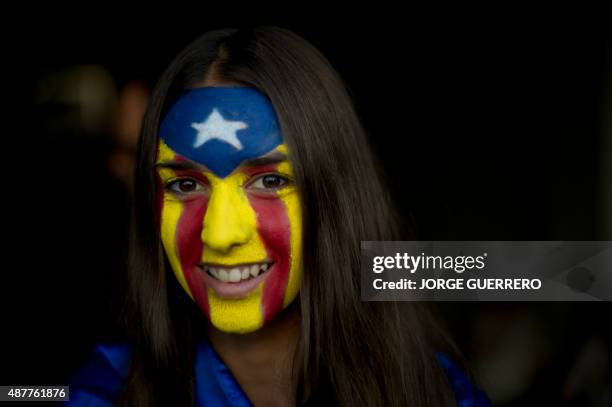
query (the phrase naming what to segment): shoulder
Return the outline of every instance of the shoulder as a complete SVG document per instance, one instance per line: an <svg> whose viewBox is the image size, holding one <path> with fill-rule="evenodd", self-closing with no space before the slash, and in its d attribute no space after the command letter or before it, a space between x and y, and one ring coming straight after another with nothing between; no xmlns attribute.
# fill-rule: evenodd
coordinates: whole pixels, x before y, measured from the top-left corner
<svg viewBox="0 0 612 407"><path fill-rule="evenodd" d="M102 407L115 405L121 392L124 381L128 374L132 355L132 346L126 342L110 344L100 344L95 347L85 364L76 371L70 381L70 401L64 405L71 406L83 406Z"/></svg>
<svg viewBox="0 0 612 407"><path fill-rule="evenodd" d="M444 370L455 396L458 406L463 407L489 407L493 405L482 391L475 387L465 372L464 372L453 363L448 356L441 352L437 352L436 355L437 360Z"/></svg>

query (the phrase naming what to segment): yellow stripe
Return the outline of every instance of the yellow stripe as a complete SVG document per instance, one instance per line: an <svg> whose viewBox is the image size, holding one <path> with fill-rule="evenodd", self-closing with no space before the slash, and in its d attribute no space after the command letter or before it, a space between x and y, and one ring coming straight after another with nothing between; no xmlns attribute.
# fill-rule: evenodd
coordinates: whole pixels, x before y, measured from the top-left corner
<svg viewBox="0 0 612 407"><path fill-rule="evenodd" d="M210 307L210 315L212 324L219 329L225 332L238 333L248 333L259 329L263 323L263 316L261 306L261 301L263 294L263 283L260 283L254 291L250 295L245 298L239 299L225 299L219 298L211 288L208 288L208 295Z"/></svg>
<svg viewBox="0 0 612 407"><path fill-rule="evenodd" d="M256 214L251 206L243 186L247 179L246 175L242 173L236 173L221 179L213 174L207 174L213 193L209 201L204 221L202 236L205 247L203 261L209 263L230 265L235 264L260 262L267 258L265 246L257 230L257 223ZM262 298L263 294L263 282L246 297L241 299L225 299L218 297L213 289L208 289L211 322L216 327L224 332L244 333L251 332L260 328L263 324Z"/></svg>
<svg viewBox="0 0 612 407"><path fill-rule="evenodd" d="M290 243L291 263L290 272L283 302L284 307L287 307L296 297L299 291L301 283L302 263L302 223L301 204L295 186L290 186L292 190L287 193L281 193L280 196L284 204L286 209L290 227ZM279 165L279 171L285 173L292 174L292 170L289 163L285 162ZM286 150L285 146L281 144L279 151L282 147Z"/></svg>

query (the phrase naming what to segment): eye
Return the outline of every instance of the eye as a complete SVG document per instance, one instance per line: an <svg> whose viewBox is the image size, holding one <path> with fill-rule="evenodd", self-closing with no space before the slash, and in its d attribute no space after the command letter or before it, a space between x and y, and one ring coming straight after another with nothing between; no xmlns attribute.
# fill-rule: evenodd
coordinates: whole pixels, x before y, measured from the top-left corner
<svg viewBox="0 0 612 407"><path fill-rule="evenodd" d="M201 183L193 179L189 178L182 178L173 181L167 184L166 188L173 192L180 194L186 194L203 191L205 188Z"/></svg>
<svg viewBox="0 0 612 407"><path fill-rule="evenodd" d="M257 178L248 185L249 188L260 190L269 190L273 191L282 188L290 182L287 178L277 174L265 174Z"/></svg>

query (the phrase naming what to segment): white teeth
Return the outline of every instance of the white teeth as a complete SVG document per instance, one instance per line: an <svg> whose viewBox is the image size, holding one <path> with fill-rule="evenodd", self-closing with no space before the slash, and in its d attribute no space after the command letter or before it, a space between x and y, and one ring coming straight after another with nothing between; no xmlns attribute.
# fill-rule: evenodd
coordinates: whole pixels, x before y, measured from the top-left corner
<svg viewBox="0 0 612 407"><path fill-rule="evenodd" d="M229 281L232 282L239 282L241 279L241 272L239 268L233 268L229 273Z"/></svg>
<svg viewBox="0 0 612 407"><path fill-rule="evenodd" d="M228 282L229 280L229 276L227 270L220 268L218 271L218 279L222 281L223 282Z"/></svg>
<svg viewBox="0 0 612 407"><path fill-rule="evenodd" d="M252 265L239 268L237 267L231 268L202 266L204 272L223 282L230 282L235 283L253 278L268 270L270 266L269 264L252 264Z"/></svg>

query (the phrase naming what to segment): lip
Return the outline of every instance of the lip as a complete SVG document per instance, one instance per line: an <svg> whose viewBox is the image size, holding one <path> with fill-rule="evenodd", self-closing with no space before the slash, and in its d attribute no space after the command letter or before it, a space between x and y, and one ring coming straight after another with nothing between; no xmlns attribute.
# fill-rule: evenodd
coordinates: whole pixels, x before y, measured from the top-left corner
<svg viewBox="0 0 612 407"><path fill-rule="evenodd" d="M219 297L227 299L237 299L244 298L258 287L269 275L275 271L277 263L273 262L267 271L266 271L254 278L238 282L223 282L211 276L203 270L203 268L199 265L195 267L196 271L201 277L205 285L213 290ZM223 267L240 267L245 265L228 266Z"/></svg>

